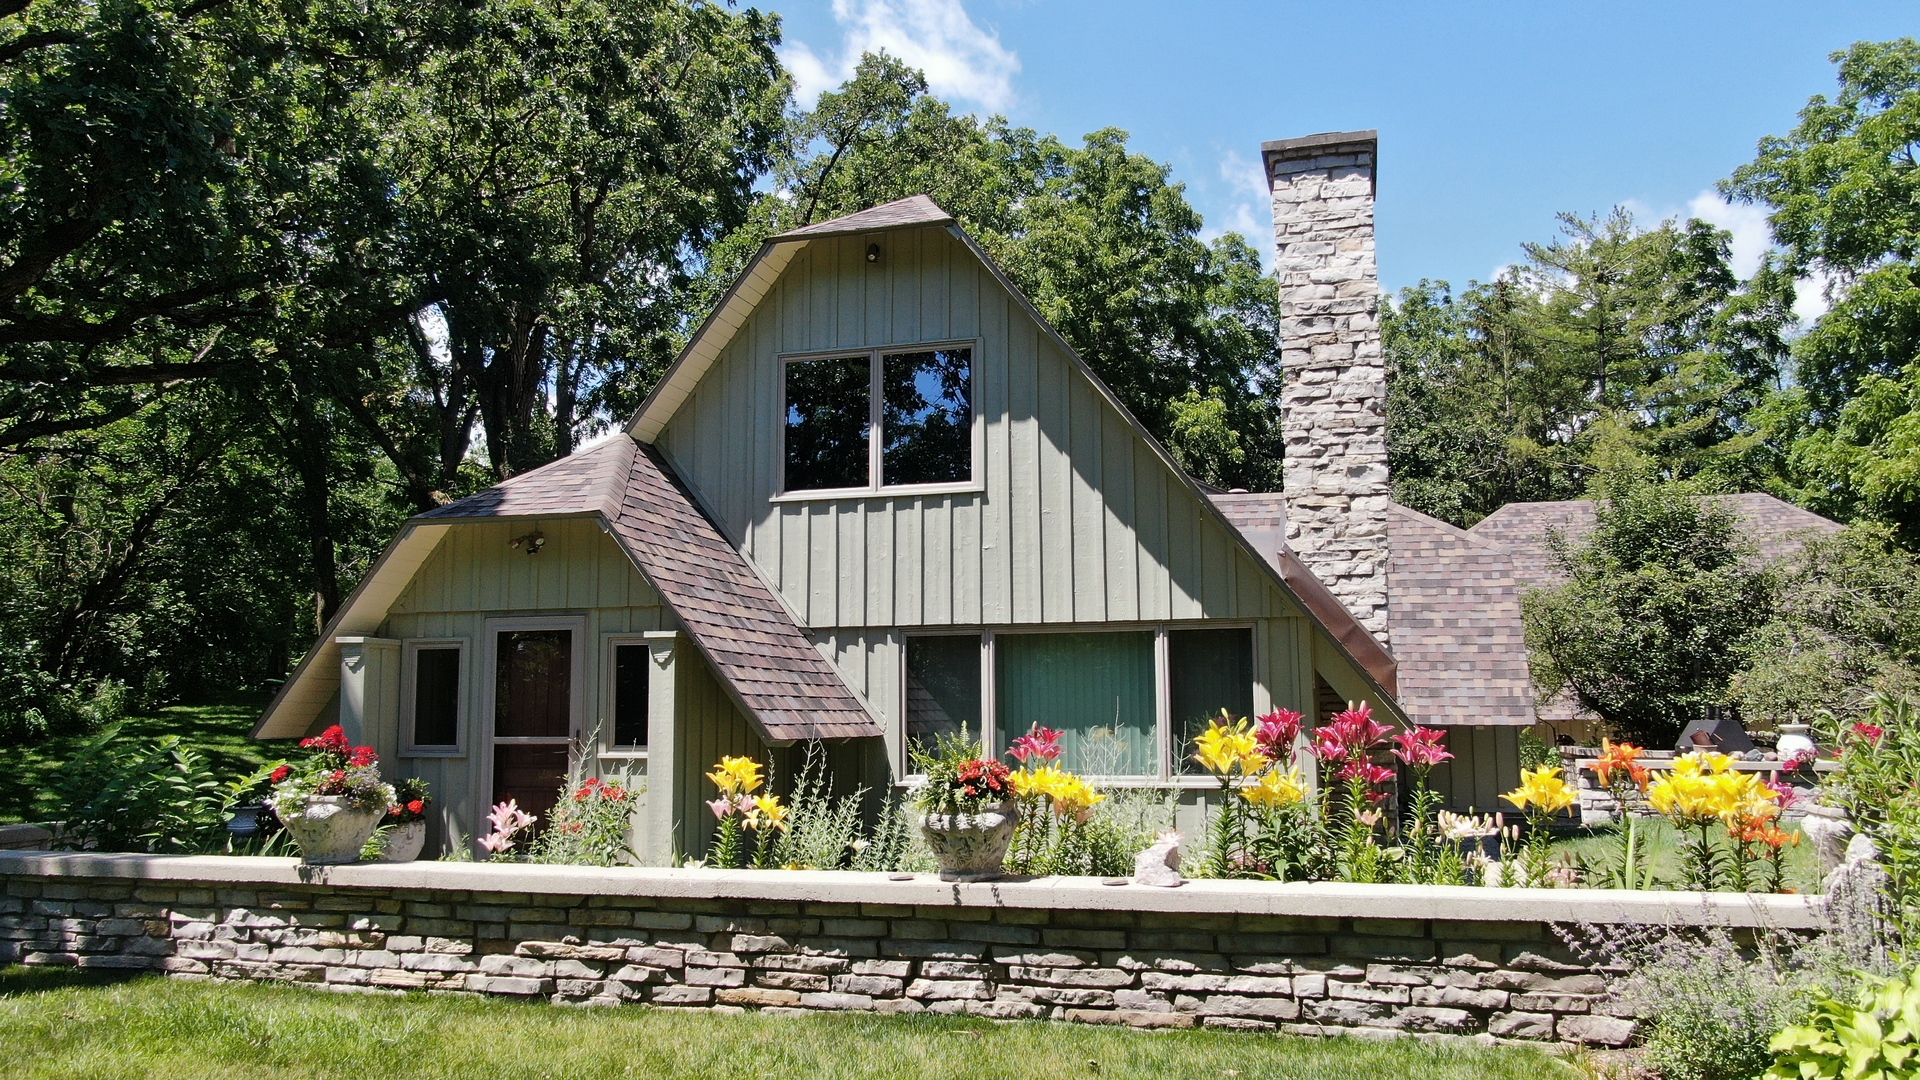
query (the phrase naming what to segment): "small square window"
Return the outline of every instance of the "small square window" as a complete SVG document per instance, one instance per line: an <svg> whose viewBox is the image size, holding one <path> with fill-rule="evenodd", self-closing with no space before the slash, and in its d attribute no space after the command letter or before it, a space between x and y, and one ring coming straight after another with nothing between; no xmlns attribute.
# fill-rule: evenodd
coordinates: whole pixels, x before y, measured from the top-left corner
<svg viewBox="0 0 1920 1080"><path fill-rule="evenodd" d="M981 638L977 635L943 635L907 638L906 646L906 726L909 751L931 749L936 739L943 734L955 734L964 729L976 737L981 736L982 673Z"/></svg>
<svg viewBox="0 0 1920 1080"><path fill-rule="evenodd" d="M458 726L461 648L457 646L418 647L414 655L415 662L411 744L415 747L445 749L458 744Z"/></svg>
<svg viewBox="0 0 1920 1080"><path fill-rule="evenodd" d="M902 485L965 482L972 477L971 348L962 347L891 354L882 357L883 399L883 484Z"/></svg>
<svg viewBox="0 0 1920 1080"><path fill-rule="evenodd" d="M648 703L651 650L645 644L614 646L613 726L612 743L618 749L644 749L648 744Z"/></svg>
<svg viewBox="0 0 1920 1080"><path fill-rule="evenodd" d="M785 491L825 490L869 487L871 416L871 360L867 355L792 361L785 363Z"/></svg>

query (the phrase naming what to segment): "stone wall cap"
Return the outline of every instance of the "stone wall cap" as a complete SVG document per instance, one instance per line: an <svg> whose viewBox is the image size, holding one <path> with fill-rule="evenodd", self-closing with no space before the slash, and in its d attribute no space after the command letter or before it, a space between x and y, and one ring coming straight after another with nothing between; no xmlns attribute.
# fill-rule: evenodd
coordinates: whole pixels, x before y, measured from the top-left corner
<svg viewBox="0 0 1920 1080"><path fill-rule="evenodd" d="M1574 889L1495 889L1475 887L1191 880L1179 889L1104 884L1098 877L1052 877L966 884L942 882L934 874L918 874L905 881L884 873L555 866L508 863L427 862L313 867L288 858L0 851L0 875L242 885L322 885L334 888L433 889L532 894L879 904L988 909L1069 909L1190 914L1232 914L1499 922L1694 925L1801 930L1825 926L1823 901L1816 896Z"/></svg>

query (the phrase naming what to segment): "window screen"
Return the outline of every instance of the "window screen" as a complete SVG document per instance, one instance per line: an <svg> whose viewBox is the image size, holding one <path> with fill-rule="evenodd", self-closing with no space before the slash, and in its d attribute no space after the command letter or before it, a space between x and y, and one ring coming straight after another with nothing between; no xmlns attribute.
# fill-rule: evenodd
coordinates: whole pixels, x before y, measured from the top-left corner
<svg viewBox="0 0 1920 1080"><path fill-rule="evenodd" d="M929 750L939 735L959 732L963 727L977 737L981 735L982 662L980 637L968 635L909 637L906 643L906 717L909 749Z"/></svg>
<svg viewBox="0 0 1920 1080"><path fill-rule="evenodd" d="M864 487L869 485L870 400L870 358L861 356L787 362L785 366L786 413L784 490L795 491Z"/></svg>
<svg viewBox="0 0 1920 1080"><path fill-rule="evenodd" d="M614 649L613 745L625 748L645 748L648 744L648 685L651 651L646 645L617 645Z"/></svg>
<svg viewBox="0 0 1920 1080"><path fill-rule="evenodd" d="M963 482L972 479L971 348L954 348L884 355L882 362L883 398L883 483L887 485Z"/></svg>
<svg viewBox="0 0 1920 1080"><path fill-rule="evenodd" d="M1173 750L1181 772L1198 772L1201 768L1191 760L1193 739L1223 708L1236 717L1248 717L1252 712L1252 631L1248 628L1173 630L1168 633L1171 718L1176 744Z"/></svg>
<svg viewBox="0 0 1920 1080"><path fill-rule="evenodd" d="M495 707L495 735L499 737L566 739L570 734L571 631L565 630L504 631L498 634Z"/></svg>
<svg viewBox="0 0 1920 1080"><path fill-rule="evenodd" d="M996 637L999 689L999 727L1003 742L1028 730L1033 724L1063 730L1063 767L1092 775L1156 775L1156 716L1154 635L1148 631L1067 634L1007 634Z"/></svg>
<svg viewBox="0 0 1920 1080"><path fill-rule="evenodd" d="M422 647L415 652L415 673L412 745L419 747L450 747L458 744L458 705L461 650L457 647Z"/></svg>

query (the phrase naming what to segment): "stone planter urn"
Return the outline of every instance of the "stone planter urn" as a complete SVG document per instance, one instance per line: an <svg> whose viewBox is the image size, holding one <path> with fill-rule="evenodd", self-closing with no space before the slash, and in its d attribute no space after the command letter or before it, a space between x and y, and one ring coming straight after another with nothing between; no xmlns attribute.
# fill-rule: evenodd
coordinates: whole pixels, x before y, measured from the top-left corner
<svg viewBox="0 0 1920 1080"><path fill-rule="evenodd" d="M419 857L426 839L426 820L415 820L395 827L386 836L386 842L380 858L381 862L412 862Z"/></svg>
<svg viewBox="0 0 1920 1080"><path fill-rule="evenodd" d="M921 830L939 863L940 880L962 882L994 880L1003 876L1004 863L1019 817L1017 804L1008 801L978 813L968 814L925 814L921 820Z"/></svg>
<svg viewBox="0 0 1920 1080"><path fill-rule="evenodd" d="M302 806L287 806L279 811L282 823L299 848L303 864L334 865L357 862L366 842L377 828L384 813L382 808L356 810L341 796L307 796Z"/></svg>

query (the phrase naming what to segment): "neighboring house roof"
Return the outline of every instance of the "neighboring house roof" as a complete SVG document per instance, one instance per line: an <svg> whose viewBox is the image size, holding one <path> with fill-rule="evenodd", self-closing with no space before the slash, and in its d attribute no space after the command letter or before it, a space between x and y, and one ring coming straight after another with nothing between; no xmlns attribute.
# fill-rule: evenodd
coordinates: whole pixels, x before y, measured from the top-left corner
<svg viewBox="0 0 1920 1080"><path fill-rule="evenodd" d="M954 224L956 220L927 196L922 193L845 216L791 230L773 237L773 241L879 231L890 229Z"/></svg>
<svg viewBox="0 0 1920 1080"><path fill-rule="evenodd" d="M1532 692L1512 561L1503 550L1444 523L1396 504L1389 507L1388 613L1398 680L1398 699L1415 722L1437 725L1532 725ZM1286 499L1282 493L1212 493L1212 501L1254 546L1298 567L1300 575L1312 577L1285 546ZM1337 606L1340 602L1323 588L1324 602Z"/></svg>
<svg viewBox="0 0 1920 1080"><path fill-rule="evenodd" d="M1469 535L1496 544L1510 554L1519 591L1553 586L1562 579L1554 567L1551 538L1555 531L1575 541L1595 527L1597 505L1589 499L1507 504L1472 527ZM1731 507L1737 515L1745 538L1754 545L1761 560L1769 563L1797 552L1809 534L1838 532L1845 526L1765 493L1743 493L1709 497ZM1563 693L1538 704L1536 712L1541 721L1556 722L1583 719L1586 715L1569 695Z"/></svg>
<svg viewBox="0 0 1920 1080"><path fill-rule="evenodd" d="M1507 548L1514 560L1517 579L1523 587L1543 587L1559 580L1552 563L1550 535L1554 530L1576 540L1592 528L1596 519L1596 504L1589 499L1551 502L1509 503L1470 528L1469 533ZM1762 492L1709 497L1734 509L1746 538L1754 544L1762 561L1771 562L1798 551L1809 533L1833 533L1845 528L1841 524Z"/></svg>
<svg viewBox="0 0 1920 1080"><path fill-rule="evenodd" d="M745 560L720 534L657 453L624 436L508 480L496 487L415 517L415 528L445 526L463 520L521 517L595 516L601 520L675 615L746 715L770 742L880 736L880 728ZM338 682L337 626L330 628L264 716L257 737L284 737L302 733ZM390 574L378 566L342 612L372 632L425 557ZM376 606L361 602L364 592L380 601ZM305 702L310 708L293 710L288 701ZM332 662L315 661L330 652Z"/></svg>

